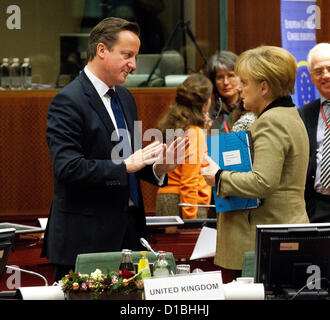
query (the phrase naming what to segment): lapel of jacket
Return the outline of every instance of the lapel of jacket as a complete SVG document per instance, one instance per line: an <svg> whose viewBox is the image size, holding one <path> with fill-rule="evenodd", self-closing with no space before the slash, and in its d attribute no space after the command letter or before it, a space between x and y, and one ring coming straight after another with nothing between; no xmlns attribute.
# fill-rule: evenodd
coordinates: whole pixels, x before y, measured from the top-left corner
<svg viewBox="0 0 330 320"><path fill-rule="evenodd" d="M311 147L316 151L317 139L317 133L318 121L320 109L320 99L318 99L313 102L310 115L310 131L311 135L310 142L312 145Z"/></svg>
<svg viewBox="0 0 330 320"><path fill-rule="evenodd" d="M95 111L96 112L106 128L109 134L110 139L114 131L115 132L116 132L112 121L105 107L103 102L100 97L93 85L84 72L85 71L82 71L79 76L84 89L84 93L86 96L88 100L89 104Z"/></svg>

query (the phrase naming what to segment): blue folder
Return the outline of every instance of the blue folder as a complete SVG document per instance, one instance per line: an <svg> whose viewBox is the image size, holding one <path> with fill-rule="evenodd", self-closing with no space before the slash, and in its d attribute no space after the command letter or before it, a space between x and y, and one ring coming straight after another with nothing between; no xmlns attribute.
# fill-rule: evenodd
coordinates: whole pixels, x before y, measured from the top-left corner
<svg viewBox="0 0 330 320"><path fill-rule="evenodd" d="M239 131L230 133L210 136L207 139L208 152L211 158L219 165L222 170L241 172L247 172L252 170L253 156L253 143L250 131ZM255 208L259 206L259 199L251 199L232 196L225 199L217 196L215 187L213 187L214 200L216 208L216 212L226 212L235 210Z"/></svg>

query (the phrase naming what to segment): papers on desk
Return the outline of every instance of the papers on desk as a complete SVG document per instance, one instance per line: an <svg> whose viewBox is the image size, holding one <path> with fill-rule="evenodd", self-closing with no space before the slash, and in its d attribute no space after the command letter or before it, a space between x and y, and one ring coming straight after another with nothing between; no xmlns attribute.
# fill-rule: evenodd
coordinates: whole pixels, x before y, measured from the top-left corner
<svg viewBox="0 0 330 320"><path fill-rule="evenodd" d="M203 227L198 238L194 249L192 254L190 258L190 260L213 257L215 256L217 231L216 229L207 227Z"/></svg>
<svg viewBox="0 0 330 320"><path fill-rule="evenodd" d="M250 131L241 131L237 132L210 136L207 139L208 152L211 158L219 165L222 170L226 170L240 172L247 172L252 170L253 154L253 143ZM226 199L218 197L216 190L213 186L214 201L216 206L216 212L224 212L243 209L257 208L259 205L259 199L251 199L232 196Z"/></svg>
<svg viewBox="0 0 330 320"><path fill-rule="evenodd" d="M45 229L46 229L48 218L38 218L39 223L42 228Z"/></svg>

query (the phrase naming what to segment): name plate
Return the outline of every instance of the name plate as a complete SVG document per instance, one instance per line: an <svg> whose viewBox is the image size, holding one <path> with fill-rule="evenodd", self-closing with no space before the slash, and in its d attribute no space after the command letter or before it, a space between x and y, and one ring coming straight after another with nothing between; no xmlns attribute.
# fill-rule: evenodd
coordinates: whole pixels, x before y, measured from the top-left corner
<svg viewBox="0 0 330 320"><path fill-rule="evenodd" d="M213 272L208 272L183 275L182 274L166 277L153 278L153 277L144 279L144 288L146 300L223 300L225 299L223 287L221 271L217 271Z"/></svg>

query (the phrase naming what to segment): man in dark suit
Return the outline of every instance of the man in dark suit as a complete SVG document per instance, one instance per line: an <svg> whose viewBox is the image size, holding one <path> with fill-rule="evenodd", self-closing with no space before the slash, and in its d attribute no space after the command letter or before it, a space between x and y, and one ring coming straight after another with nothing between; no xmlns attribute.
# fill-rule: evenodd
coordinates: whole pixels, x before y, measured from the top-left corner
<svg viewBox="0 0 330 320"><path fill-rule="evenodd" d="M329 159L322 164L322 158L326 159L323 149L325 151L326 132L330 130L330 43L320 43L313 47L308 54L308 66L311 76L312 81L320 93L320 98L300 108L299 112L305 124L309 136L310 146L310 153L305 192L306 209L309 216L310 222L330 222L330 187L327 182L323 182L321 170L329 171L330 163Z"/></svg>
<svg viewBox="0 0 330 320"><path fill-rule="evenodd" d="M167 178L166 173L173 170L178 164L166 164L166 157L177 159L177 153L184 154L187 144L184 139L177 140L168 148L159 142L154 143L142 149L142 142L134 124L137 119L137 112L134 99L129 91L120 85L125 82L127 75L136 68L136 58L140 45L138 25L119 18L106 18L91 30L88 48L88 62L84 70L69 84L56 95L51 103L47 118L47 139L52 161L54 180L54 195L47 226L42 256L46 256L54 266L56 281L73 269L77 254L92 252L118 251L124 248L140 250L139 238L145 236L146 226L144 209L139 181L141 177L148 182L162 186L166 184ZM163 161L154 163L159 155L163 155Z"/></svg>

